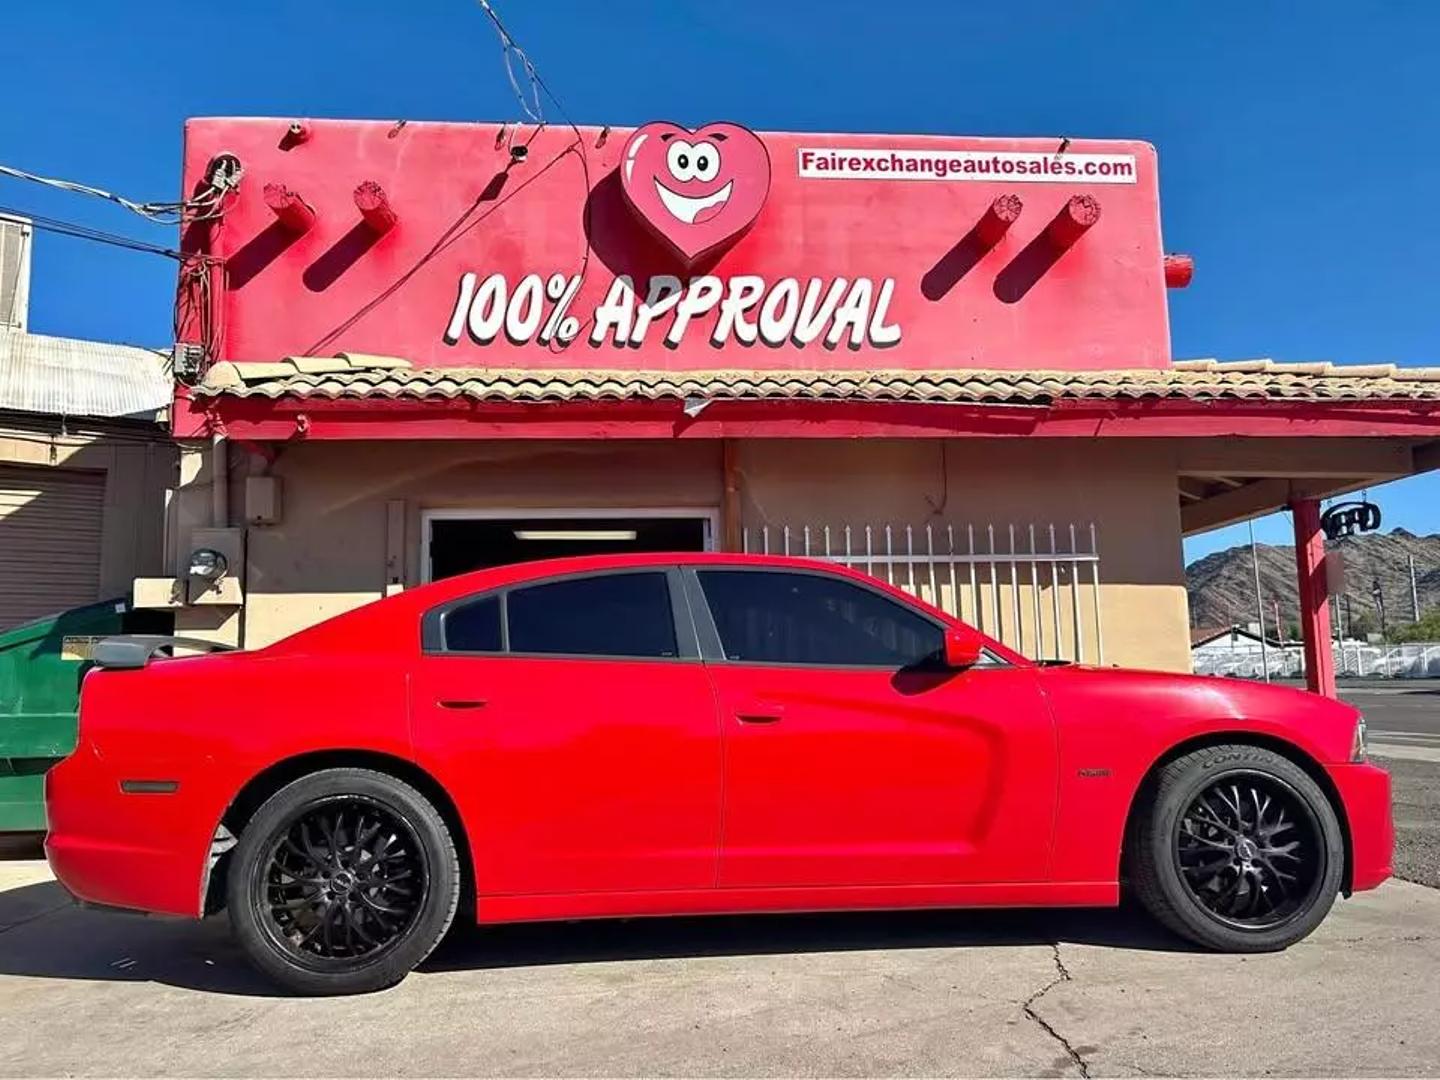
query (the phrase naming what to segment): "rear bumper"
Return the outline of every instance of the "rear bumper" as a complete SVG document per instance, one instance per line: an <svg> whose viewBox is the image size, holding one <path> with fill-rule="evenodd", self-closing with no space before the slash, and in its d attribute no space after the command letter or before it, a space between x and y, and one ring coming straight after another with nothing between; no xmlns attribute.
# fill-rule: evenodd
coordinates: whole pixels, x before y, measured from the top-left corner
<svg viewBox="0 0 1440 1080"><path fill-rule="evenodd" d="M203 785L183 781L175 794L128 794L121 791L120 780L97 755L83 747L45 775L45 805L48 830L45 842L46 857L60 884L83 904L192 917L199 916L208 842L207 829L213 829L214 812L200 796Z"/></svg>
<svg viewBox="0 0 1440 1080"><path fill-rule="evenodd" d="M1350 889L1357 892L1375 888L1391 876L1394 842L1390 775L1383 769L1367 763L1328 766L1327 771L1339 794L1345 809L1351 840L1351 862Z"/></svg>

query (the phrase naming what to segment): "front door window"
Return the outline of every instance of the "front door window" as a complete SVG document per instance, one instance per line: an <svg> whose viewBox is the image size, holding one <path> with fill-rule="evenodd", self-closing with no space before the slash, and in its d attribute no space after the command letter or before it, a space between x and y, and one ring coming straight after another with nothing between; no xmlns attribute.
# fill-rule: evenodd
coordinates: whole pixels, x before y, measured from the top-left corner
<svg viewBox="0 0 1440 1080"><path fill-rule="evenodd" d="M759 571L701 571L697 573L728 661L838 667L863 666L897 669L933 662L943 654L943 630L936 622L875 592L833 575Z"/></svg>

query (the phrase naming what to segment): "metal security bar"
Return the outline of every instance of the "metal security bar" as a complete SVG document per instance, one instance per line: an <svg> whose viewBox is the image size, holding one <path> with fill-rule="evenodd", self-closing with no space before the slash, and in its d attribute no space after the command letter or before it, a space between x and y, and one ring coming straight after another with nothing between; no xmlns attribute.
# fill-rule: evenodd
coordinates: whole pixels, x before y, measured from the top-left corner
<svg viewBox="0 0 1440 1080"><path fill-rule="evenodd" d="M1100 602L1100 558L1095 524L931 524L804 525L766 525L742 528L742 548L745 552L802 556L839 563L874 576L958 617L1029 657L1104 663L1104 649Z"/></svg>

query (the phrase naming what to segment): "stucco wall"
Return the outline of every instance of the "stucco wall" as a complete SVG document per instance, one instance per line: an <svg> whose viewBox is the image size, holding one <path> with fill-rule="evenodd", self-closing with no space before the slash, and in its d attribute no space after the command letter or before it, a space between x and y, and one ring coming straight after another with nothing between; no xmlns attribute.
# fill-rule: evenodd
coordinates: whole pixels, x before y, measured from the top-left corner
<svg viewBox="0 0 1440 1080"><path fill-rule="evenodd" d="M283 520L281 525L248 529L248 572L244 640L249 648L265 644L322 618L383 596L389 576L387 549L397 545L402 555L401 583L412 586L422 580L422 512L437 509L488 509L690 507L709 510L720 503L720 447L712 443L682 443L658 447L652 443L447 442L299 444L286 448L271 470L283 483ZM232 482L232 521L243 521L243 467ZM392 535L391 504L399 500L400 536Z"/></svg>
<svg viewBox="0 0 1440 1080"><path fill-rule="evenodd" d="M1085 548L1089 523L1095 523L1100 555L1101 609L1105 663L1189 671L1188 625L1173 448L1169 443L1134 444L1128 440L793 441L741 444L738 457L745 523L752 530L761 524L830 527L896 524L955 526L958 534L973 526L977 549L987 550L984 525L996 526L996 549L1008 553L1008 525L1016 525L1018 549L1028 549L1028 526L1036 526L1040 550L1046 550L1049 524L1057 526L1065 550L1069 525L1076 525ZM998 628L1007 642L1034 653L1036 609L1028 566L1018 568L1020 624L1017 629L1008 566L1001 568ZM1040 635L1046 655L1076 656L1071 590L1063 588L1060 642L1057 650L1047 565L1041 571ZM982 568L975 598L961 582L960 609L970 618L976 599L987 630L997 629L994 594ZM1089 568L1084 569L1078 591L1083 659L1096 660ZM930 600L924 574L915 586ZM897 567L901 585L909 571Z"/></svg>
<svg viewBox="0 0 1440 1080"><path fill-rule="evenodd" d="M1135 446L1087 440L956 440L943 444L928 440L797 440L739 443L736 449L743 524L752 531L765 524L838 528L846 524L1060 525L1097 523L1101 558L1101 611L1106 662L1188 671L1189 653L1173 451L1159 443L1138 454ZM319 619L382 596L391 576L410 586L421 580L421 512L431 509L475 509L721 507L723 454L717 442L416 442L291 444L269 470L284 484L282 524L248 529L243 642L256 648ZM209 519L209 447L196 447L176 515L193 525ZM231 516L242 523L244 475L260 471L261 460L232 448ZM1021 634L1034 638L1033 600L1023 571ZM1093 625L1089 588L1080 592L1084 633ZM1000 625L1009 637L1017 632L1005 600ZM1073 635L1061 634L1061 651L1073 656ZM1053 636L1053 626L1042 618L1042 633ZM1083 655L1094 660L1092 640Z"/></svg>

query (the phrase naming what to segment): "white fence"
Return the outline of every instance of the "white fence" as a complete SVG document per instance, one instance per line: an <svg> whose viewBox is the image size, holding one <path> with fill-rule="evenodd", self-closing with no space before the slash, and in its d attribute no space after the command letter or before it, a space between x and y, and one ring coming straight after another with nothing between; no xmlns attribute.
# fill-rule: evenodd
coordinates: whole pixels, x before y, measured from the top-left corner
<svg viewBox="0 0 1440 1080"><path fill-rule="evenodd" d="M763 526L742 529L743 551L759 553L798 555L840 563L890 583L962 619L1027 656L1104 663L1104 648L1100 609L1100 557L1095 525L925 524Z"/></svg>
<svg viewBox="0 0 1440 1080"><path fill-rule="evenodd" d="M1428 642L1385 646L1346 642L1332 644L1336 675L1354 677L1440 678L1440 643ZM1270 646L1263 664L1259 648L1224 654L1199 652L1195 656L1196 674L1262 678L1267 665L1271 678L1298 678L1304 675L1303 649L1298 645Z"/></svg>

